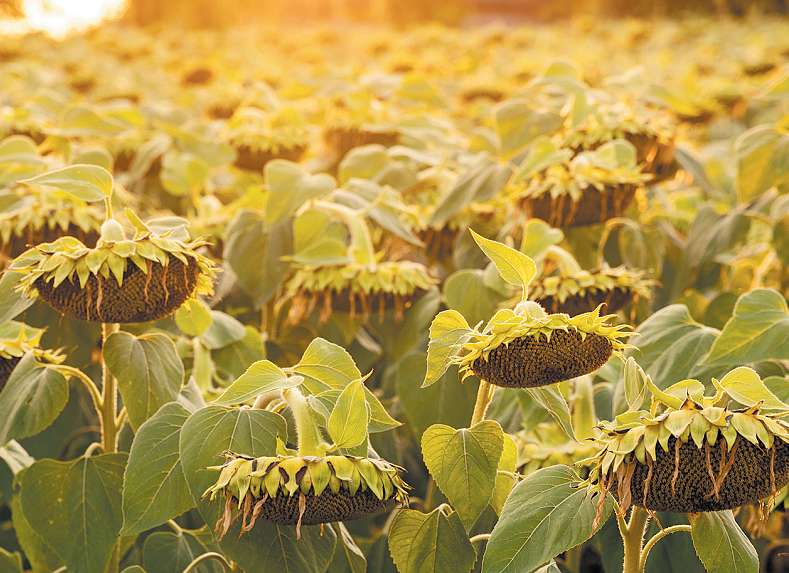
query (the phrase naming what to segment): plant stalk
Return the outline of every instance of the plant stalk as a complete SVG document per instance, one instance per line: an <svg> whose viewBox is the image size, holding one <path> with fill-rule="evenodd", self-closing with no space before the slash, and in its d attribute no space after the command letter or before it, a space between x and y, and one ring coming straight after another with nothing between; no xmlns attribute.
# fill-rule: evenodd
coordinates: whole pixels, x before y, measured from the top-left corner
<svg viewBox="0 0 789 573"><path fill-rule="evenodd" d="M624 554L623 573L642 573L642 565L641 561L643 540L649 517L648 511L635 505L632 510L629 523L625 526L623 520L619 520L620 532L624 546Z"/></svg>
<svg viewBox="0 0 789 573"><path fill-rule="evenodd" d="M297 433L298 453L301 456L323 456L324 450L320 433L312 415L311 410L304 396L301 392L298 387L282 389L282 395L287 404L290 409L295 421Z"/></svg>
<svg viewBox="0 0 789 573"><path fill-rule="evenodd" d="M107 340L112 333L117 332L119 326L116 324L102 323L102 359L101 364L102 372L101 405L100 417L101 427L102 448L105 453L115 453L117 449L118 426L116 422L117 398L117 392L116 381L110 372L103 357L103 353Z"/></svg>
<svg viewBox="0 0 789 573"><path fill-rule="evenodd" d="M640 570L645 571L647 559L651 550L660 540L669 535L676 532L684 532L691 533L691 526L681 524L662 529L647 541L641 553L640 564Z"/></svg>
<svg viewBox="0 0 789 573"><path fill-rule="evenodd" d="M470 421L470 427L484 420L486 412L493 398L495 391L495 386L483 380L480 380L475 404L471 420Z"/></svg>

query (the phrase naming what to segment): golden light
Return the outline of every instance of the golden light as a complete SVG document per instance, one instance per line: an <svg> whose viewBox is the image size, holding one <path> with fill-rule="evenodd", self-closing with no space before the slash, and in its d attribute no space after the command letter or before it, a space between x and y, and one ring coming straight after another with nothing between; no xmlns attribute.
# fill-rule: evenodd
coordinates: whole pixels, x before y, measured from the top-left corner
<svg viewBox="0 0 789 573"><path fill-rule="evenodd" d="M109 18L119 15L125 4L125 0L24 0L23 5L25 24L29 29L42 31L55 36L62 36L70 32L79 30L89 27Z"/></svg>

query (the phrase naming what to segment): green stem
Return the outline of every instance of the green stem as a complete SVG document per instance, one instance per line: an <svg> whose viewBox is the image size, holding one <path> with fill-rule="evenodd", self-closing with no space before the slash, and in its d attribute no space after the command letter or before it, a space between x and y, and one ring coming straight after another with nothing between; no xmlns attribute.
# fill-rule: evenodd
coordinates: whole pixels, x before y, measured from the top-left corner
<svg viewBox="0 0 789 573"><path fill-rule="evenodd" d="M283 399L287 402L295 421L297 433L298 452L300 456L321 456L325 453L322 444L321 436L312 414L309 406L304 396L297 387L282 390Z"/></svg>
<svg viewBox="0 0 789 573"><path fill-rule="evenodd" d="M106 220L112 219L114 214L113 212L112 199L112 198L113 197L109 196L104 199L105 204L105 208Z"/></svg>
<svg viewBox="0 0 789 573"><path fill-rule="evenodd" d="M493 398L495 391L495 387L483 380L480 380L475 404L471 420L470 421L470 427L484 420L486 412Z"/></svg>
<svg viewBox="0 0 789 573"><path fill-rule="evenodd" d="M211 560L215 560L220 562L225 571L232 572L232 566L221 554L214 552L210 552L201 555L194 559L183 571L183 573L190 573L196 570L200 563Z"/></svg>
<svg viewBox="0 0 789 573"><path fill-rule="evenodd" d="M690 525L675 525L662 529L651 538L645 545L641 553L640 562L640 570L644 571L646 567L646 563L651 550L660 540L669 535L676 532L685 532L690 533L692 529Z"/></svg>
<svg viewBox="0 0 789 573"><path fill-rule="evenodd" d="M472 545L480 542L487 541L490 539L491 535L490 533L482 533L484 534L479 534L472 537L469 540Z"/></svg>
<svg viewBox="0 0 789 573"><path fill-rule="evenodd" d="M53 369L65 376L72 377L76 379L82 383L88 391L91 397L97 416L101 416L102 400L100 391L92 379L79 369L65 365L52 366Z"/></svg>
<svg viewBox="0 0 789 573"><path fill-rule="evenodd" d="M173 531L176 535L182 535L184 531L175 521L171 519L166 522L166 526L167 524Z"/></svg>
<svg viewBox="0 0 789 573"><path fill-rule="evenodd" d="M102 448L105 453L113 453L117 451L118 426L116 424L117 394L116 380L107 367L106 363L102 356L102 386L100 419L101 423ZM110 335L118 330L118 325L106 323L102 325L102 350L105 348L106 342Z"/></svg>
<svg viewBox="0 0 789 573"><path fill-rule="evenodd" d="M645 531L649 518L649 514L645 509L638 507L633 507L630 520L628 524L624 526L624 520L618 520L620 527L620 533L622 537L624 546L624 554L623 573L642 573L641 562L641 558L643 539Z"/></svg>

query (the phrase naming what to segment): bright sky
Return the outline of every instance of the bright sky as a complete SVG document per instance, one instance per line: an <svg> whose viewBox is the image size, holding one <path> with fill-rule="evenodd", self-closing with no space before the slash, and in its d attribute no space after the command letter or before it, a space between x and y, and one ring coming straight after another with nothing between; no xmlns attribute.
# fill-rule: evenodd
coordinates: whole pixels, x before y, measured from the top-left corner
<svg viewBox="0 0 789 573"><path fill-rule="evenodd" d="M104 19L118 14L125 4L125 0L23 0L23 7L26 17L24 27L47 32L55 36L61 36L73 30L81 29L97 23Z"/></svg>

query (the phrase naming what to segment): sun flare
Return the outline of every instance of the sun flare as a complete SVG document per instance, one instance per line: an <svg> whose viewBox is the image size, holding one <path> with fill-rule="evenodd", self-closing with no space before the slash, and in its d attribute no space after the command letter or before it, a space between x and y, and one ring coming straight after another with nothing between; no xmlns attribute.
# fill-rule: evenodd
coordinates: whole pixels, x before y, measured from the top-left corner
<svg viewBox="0 0 789 573"><path fill-rule="evenodd" d="M46 32L54 36L59 36L94 25L108 18L118 15L125 5L125 0L24 0L23 7L27 26L32 29Z"/></svg>

